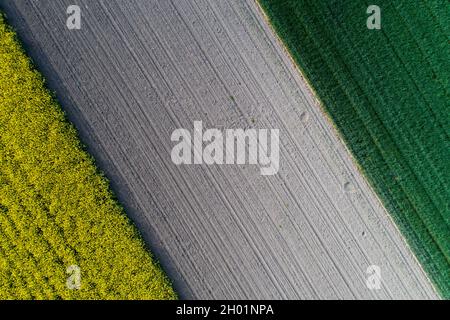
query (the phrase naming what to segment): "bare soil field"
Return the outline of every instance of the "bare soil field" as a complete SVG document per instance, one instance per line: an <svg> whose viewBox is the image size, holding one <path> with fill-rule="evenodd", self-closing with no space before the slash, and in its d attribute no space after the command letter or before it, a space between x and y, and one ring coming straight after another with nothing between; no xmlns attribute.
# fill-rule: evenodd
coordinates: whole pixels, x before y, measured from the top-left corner
<svg viewBox="0 0 450 320"><path fill-rule="evenodd" d="M71 1L17 1L1 1L0 6L24 42L27 51L47 79L49 87L56 92L63 108L80 133L82 140L110 181L115 193L170 277L180 297L192 299L249 298L257 299L316 298L364 299L387 298L437 298L432 287L383 207L358 171L345 147L253 1L208 1L204 0L152 1L78 1L82 11L82 30L68 30L66 26L66 9ZM192 129L195 120L201 120L205 128L275 128L280 130L280 170L275 176L263 176L256 165L175 165L171 159L171 133L178 128ZM380 290L371 290L366 286L367 268L372 265L380 266L382 280Z"/></svg>

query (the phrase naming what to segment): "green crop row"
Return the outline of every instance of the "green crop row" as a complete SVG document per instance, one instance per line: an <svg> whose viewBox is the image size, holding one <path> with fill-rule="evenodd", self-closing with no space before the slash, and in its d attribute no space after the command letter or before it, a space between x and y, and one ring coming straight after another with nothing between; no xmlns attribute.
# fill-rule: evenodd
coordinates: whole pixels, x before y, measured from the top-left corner
<svg viewBox="0 0 450 320"><path fill-rule="evenodd" d="M0 299L172 299L176 297L170 283L145 246L137 231L111 193L106 179L97 171L92 158L84 151L73 126L67 122L57 102L45 87L43 78L34 68L18 42L15 34L6 23L5 17L0 14Z"/></svg>
<svg viewBox="0 0 450 320"><path fill-rule="evenodd" d="M305 0L258 0L272 25L313 88L363 171L383 202L436 287L443 297L450 298L450 61L450 3L446 0L432 0L402 1L380 0L375 2L381 12L379 29L369 29L367 23L373 13L369 6L374 3L361 0L338 1L334 0L313 1Z"/></svg>

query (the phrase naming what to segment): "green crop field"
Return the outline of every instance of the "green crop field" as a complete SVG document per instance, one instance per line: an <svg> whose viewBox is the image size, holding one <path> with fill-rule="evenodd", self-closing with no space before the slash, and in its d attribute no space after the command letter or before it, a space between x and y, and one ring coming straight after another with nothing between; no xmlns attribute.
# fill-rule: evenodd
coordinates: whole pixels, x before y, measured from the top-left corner
<svg viewBox="0 0 450 320"><path fill-rule="evenodd" d="M83 149L72 125L67 122L58 104L46 88L42 78L23 51L13 31L6 25L5 18L0 15L0 299L171 299L176 298L169 282L146 248L138 233L110 192L107 180L97 171L91 158Z"/></svg>
<svg viewBox="0 0 450 320"><path fill-rule="evenodd" d="M299 0L258 0L273 27L321 101L324 109L333 121L362 170L379 195L439 292L445 298L450 298L450 68L450 2L446 0L389 1L385 0L371 2L359 0L346 1L328 0L319 1ZM371 13L366 12L370 4L377 4L381 10L381 29L369 30L366 23Z"/></svg>

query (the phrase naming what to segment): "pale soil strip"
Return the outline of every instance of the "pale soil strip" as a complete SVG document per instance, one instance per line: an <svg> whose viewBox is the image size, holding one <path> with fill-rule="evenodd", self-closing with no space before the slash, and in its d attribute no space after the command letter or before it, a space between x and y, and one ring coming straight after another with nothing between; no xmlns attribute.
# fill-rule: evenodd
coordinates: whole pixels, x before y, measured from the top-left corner
<svg viewBox="0 0 450 320"><path fill-rule="evenodd" d="M19 1L1 2L36 62L48 80L90 151L111 181L115 192L174 282L182 298L436 298L434 291L385 211L357 169L305 83L278 42L253 1L188 0L166 1L78 1L82 8L83 26L81 31L68 31L65 27L65 10L71 1ZM255 166L174 166L170 158L172 130L181 127L191 129L195 120L202 120L206 128L279 128L281 132L281 168L278 176L261 177ZM381 290L370 290L365 286L366 268L373 264L381 266L383 281Z"/></svg>

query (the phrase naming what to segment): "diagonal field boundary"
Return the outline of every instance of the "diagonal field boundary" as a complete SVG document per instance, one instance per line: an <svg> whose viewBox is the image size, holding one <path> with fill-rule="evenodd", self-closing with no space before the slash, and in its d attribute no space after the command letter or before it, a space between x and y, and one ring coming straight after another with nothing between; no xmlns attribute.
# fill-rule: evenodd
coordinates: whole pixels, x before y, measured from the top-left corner
<svg viewBox="0 0 450 320"><path fill-rule="evenodd" d="M190 0L77 0L82 16L81 30L69 30L66 26L66 9L74 2L70 0L16 0L0 2L30 55L46 78L50 88L56 92L68 117L78 130L83 141L109 179L117 196L168 274L181 298L220 299L356 299L424 299L437 298L433 288L379 201L353 163L348 152L323 114L307 86L277 41L254 1ZM194 120L202 120L205 128L253 128L280 129L280 169L277 175L263 177L254 165L175 165L171 160L171 133L178 128L192 129ZM372 265L380 266L382 282L379 289L369 288L366 282Z"/></svg>
<svg viewBox="0 0 450 320"><path fill-rule="evenodd" d="M63 113L56 101L45 87L43 78L34 68L22 49L12 29L6 25L4 16L0 12L0 299L172 299L176 297L169 282L148 251L141 238L110 191L107 180L96 169L92 158L84 151L73 126L67 122Z"/></svg>
<svg viewBox="0 0 450 320"><path fill-rule="evenodd" d="M446 1L375 1L381 10L381 29L369 30L365 22L369 16L366 11L371 3L364 1L349 1L259 0L274 28L305 76L314 88L326 111L331 117L366 176L374 187L419 260L443 297L450 298L450 69L450 3Z"/></svg>

